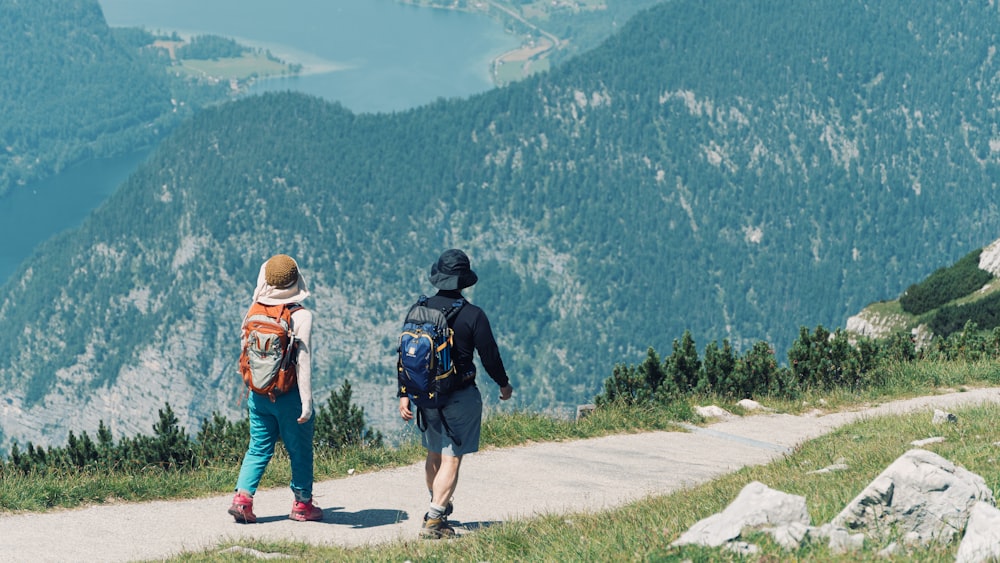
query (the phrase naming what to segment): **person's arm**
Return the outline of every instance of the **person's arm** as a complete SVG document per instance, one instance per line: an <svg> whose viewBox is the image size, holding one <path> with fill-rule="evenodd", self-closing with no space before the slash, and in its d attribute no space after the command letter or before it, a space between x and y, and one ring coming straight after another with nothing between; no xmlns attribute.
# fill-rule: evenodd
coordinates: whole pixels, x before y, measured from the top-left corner
<svg viewBox="0 0 1000 563"><path fill-rule="evenodd" d="M403 421L409 421L413 419L414 415L410 406L410 401L408 396L403 391L402 372L402 368L398 360L397 362L397 396L399 399L399 405L398 409Z"/></svg>
<svg viewBox="0 0 1000 563"><path fill-rule="evenodd" d="M297 363L297 384L302 406L302 411L300 416L297 420L300 424L308 421L313 416L313 402L311 386L311 331L313 319L312 312L304 308L300 308L292 313L292 321L295 337L298 342Z"/></svg>
<svg viewBox="0 0 1000 563"><path fill-rule="evenodd" d="M473 327L475 346L481 362L487 373L500 388L500 400L506 400L511 397L513 390L507 374L489 321L484 312L475 321Z"/></svg>
<svg viewBox="0 0 1000 563"><path fill-rule="evenodd" d="M410 407L410 402L409 397L404 395L404 396L399 397L399 412L403 421L407 422L413 419L414 417L413 413Z"/></svg>

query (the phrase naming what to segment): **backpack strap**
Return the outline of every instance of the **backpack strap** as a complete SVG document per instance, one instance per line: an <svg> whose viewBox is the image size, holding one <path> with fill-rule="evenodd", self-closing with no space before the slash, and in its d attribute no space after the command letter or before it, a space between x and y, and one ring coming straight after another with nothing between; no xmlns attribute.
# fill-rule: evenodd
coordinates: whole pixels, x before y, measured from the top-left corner
<svg viewBox="0 0 1000 563"><path fill-rule="evenodd" d="M461 439L454 435L444 416L443 408L437 408L435 409L438 413L444 430L446 435L453 440L456 446L461 447L462 443ZM423 413L422 415L423 409L419 407L415 407L417 412L415 416L418 429L422 432L427 431L427 423Z"/></svg>
<svg viewBox="0 0 1000 563"><path fill-rule="evenodd" d="M284 309L288 314L288 343L281 364L281 369L287 369L290 364L297 361L297 343L298 339L296 334L292 327L292 315L300 309L305 309L301 303L295 302L294 303L283 305Z"/></svg>
<svg viewBox="0 0 1000 563"><path fill-rule="evenodd" d="M415 308L422 306L426 306L429 298L425 295L421 295L418 299L416 303L415 303L409 308L407 313L405 317L404 316L404 321L409 319Z"/></svg>
<svg viewBox="0 0 1000 563"><path fill-rule="evenodd" d="M465 302L464 298L461 298L452 303L450 309L446 308L442 308L441 310L445 317L450 327L453 325L453 320L458 314L461 308L464 306Z"/></svg>

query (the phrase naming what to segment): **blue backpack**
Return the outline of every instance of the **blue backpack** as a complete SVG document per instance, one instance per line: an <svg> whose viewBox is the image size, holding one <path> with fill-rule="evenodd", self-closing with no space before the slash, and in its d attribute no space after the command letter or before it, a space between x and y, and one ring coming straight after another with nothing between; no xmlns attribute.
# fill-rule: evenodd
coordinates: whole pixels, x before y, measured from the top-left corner
<svg viewBox="0 0 1000 563"><path fill-rule="evenodd" d="M422 295L406 315L399 339L397 368L400 390L409 397L412 403L421 408L438 408L444 405L449 393L459 388L462 383L461 378L452 362L451 355L453 340L453 332L450 323L464 304L464 299L458 299L448 308L440 310L428 306L428 298Z"/></svg>

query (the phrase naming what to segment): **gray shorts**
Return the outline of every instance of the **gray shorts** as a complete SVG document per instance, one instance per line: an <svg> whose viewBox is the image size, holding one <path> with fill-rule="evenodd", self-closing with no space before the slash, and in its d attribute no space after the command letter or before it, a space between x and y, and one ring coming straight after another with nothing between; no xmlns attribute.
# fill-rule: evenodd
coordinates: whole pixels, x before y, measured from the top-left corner
<svg viewBox="0 0 1000 563"><path fill-rule="evenodd" d="M441 413L436 409L421 409L420 415L427 428L422 433L422 444L428 451L456 457L478 451L479 446L482 416L482 400L479 390L474 384L451 395L448 403L441 409Z"/></svg>

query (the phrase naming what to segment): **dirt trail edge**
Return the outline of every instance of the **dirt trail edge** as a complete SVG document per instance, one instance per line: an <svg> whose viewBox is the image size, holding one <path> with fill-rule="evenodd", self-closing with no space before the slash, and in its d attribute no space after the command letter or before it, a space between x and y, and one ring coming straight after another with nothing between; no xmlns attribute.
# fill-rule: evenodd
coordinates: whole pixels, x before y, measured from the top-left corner
<svg viewBox="0 0 1000 563"><path fill-rule="evenodd" d="M822 415L761 414L723 420L686 432L655 432L490 450L471 455L464 461L452 519L463 533L509 520L562 512L596 511L612 508L651 495L664 494L705 482L745 466L768 463L803 442L860 419L889 414L952 409L986 403L1000 403L1000 388L986 388L885 403L876 407ZM322 522L298 522L287 519L292 497L287 488L258 491L255 501L258 524L239 525L226 513L232 493L200 499L97 506L39 514L0 514L0 561L127 561L164 559L181 553L211 548L228 539L287 539L321 545L363 546L416 538L428 500L423 487L423 462L411 466L316 483L314 494L325 515Z"/></svg>

